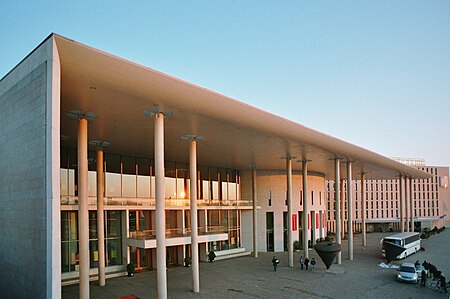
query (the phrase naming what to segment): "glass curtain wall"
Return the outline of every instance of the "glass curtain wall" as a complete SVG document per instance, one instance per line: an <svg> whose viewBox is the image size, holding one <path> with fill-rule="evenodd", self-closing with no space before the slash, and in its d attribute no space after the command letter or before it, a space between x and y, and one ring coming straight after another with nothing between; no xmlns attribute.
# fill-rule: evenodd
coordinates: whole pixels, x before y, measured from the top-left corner
<svg viewBox="0 0 450 299"><path fill-rule="evenodd" d="M68 272L78 271L79 260L78 229L78 211L61 211L61 269L63 273ZM122 265L122 234L121 211L105 211L105 236L106 266ZM90 267L94 268L98 267L98 250L97 227L97 219L96 211L89 211L89 245Z"/></svg>
<svg viewBox="0 0 450 299"><path fill-rule="evenodd" d="M153 161L150 159L116 155L112 154L105 154L104 168L105 172L105 196L109 198L155 198L155 179L153 171ZM237 170L213 167L199 166L198 184L199 188L198 198L209 204L231 204L235 201L240 199L239 174ZM190 190L189 165L184 163L165 161L165 199L189 199ZM77 204L76 200L69 203L77 194L77 154L76 149L61 148L60 185L62 204ZM96 152L89 152L88 187L88 194L91 198L96 196ZM186 205L186 201L175 201L171 204Z"/></svg>

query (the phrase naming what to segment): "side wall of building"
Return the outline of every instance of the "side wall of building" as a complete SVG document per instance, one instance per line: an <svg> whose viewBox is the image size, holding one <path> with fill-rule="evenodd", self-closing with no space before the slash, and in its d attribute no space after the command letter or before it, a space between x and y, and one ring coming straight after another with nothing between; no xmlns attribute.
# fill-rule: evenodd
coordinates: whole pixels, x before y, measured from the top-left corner
<svg viewBox="0 0 450 299"><path fill-rule="evenodd" d="M59 170L59 85L55 88L54 84L59 82L59 62L54 60L55 50L53 39L49 38L0 81L0 168L1 172L0 179L0 264L3 268L0 272L0 292L4 298L61 298L60 276L59 217L59 179L53 182L52 178L57 168L53 167L54 161L58 161ZM54 64L58 67L55 73ZM57 122L52 121L56 116Z"/></svg>
<svg viewBox="0 0 450 299"><path fill-rule="evenodd" d="M258 238L258 250L263 252L268 251L268 234L267 213L273 213L273 251L277 252L284 251L284 213L287 212L286 198L287 182L286 173L278 171L257 171L257 200L259 208L257 212ZM326 201L325 179L319 175L308 175L309 202L309 228L308 232L309 238L319 239L325 237L327 232L325 223ZM293 233L293 239L302 241L300 235L302 224L299 213L303 212L302 183L302 175L297 171L293 173L292 185L292 213L297 215L297 228ZM251 172L241 172L241 182L242 198L247 199L251 199ZM243 246L247 249L253 250L252 239L252 232L247 229L243 231ZM250 230L252 226L251 212L243 213L243 226L250 224ZM312 210L316 216L314 220L311 216ZM312 229L317 222L318 225L315 230Z"/></svg>

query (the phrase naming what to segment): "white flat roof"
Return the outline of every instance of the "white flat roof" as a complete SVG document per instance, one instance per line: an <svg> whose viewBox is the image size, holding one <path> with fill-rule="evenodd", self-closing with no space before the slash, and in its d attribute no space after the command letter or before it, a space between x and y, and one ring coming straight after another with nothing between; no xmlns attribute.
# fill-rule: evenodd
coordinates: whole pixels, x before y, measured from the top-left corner
<svg viewBox="0 0 450 299"><path fill-rule="evenodd" d="M426 173L360 147L319 132L231 98L146 67L87 46L53 33L48 38L54 39L60 57L61 69L61 134L70 138L62 142L63 146L76 148L77 122L65 115L69 110L79 109L97 114L97 119L89 123L89 140L106 140L112 144L104 152L126 155L153 158L153 137L154 125L152 120L144 116L144 111L150 108L157 108L174 112L174 116L165 119L165 159L180 162L188 162L188 145L180 137L187 134L203 135L204 140L198 144L198 164L246 170L253 163L258 169L271 170L285 170L286 162L280 158L286 156L296 157L293 164L294 171L302 168L298 160L312 160L308 165L308 170L324 174L327 179L334 179L334 159L338 157L345 161L353 161L353 178L360 178L360 173L365 171L367 179L392 179L401 174L416 178L429 178ZM341 177L346 178L346 169L342 164ZM283 98L277 98L273 101L281 102Z"/></svg>

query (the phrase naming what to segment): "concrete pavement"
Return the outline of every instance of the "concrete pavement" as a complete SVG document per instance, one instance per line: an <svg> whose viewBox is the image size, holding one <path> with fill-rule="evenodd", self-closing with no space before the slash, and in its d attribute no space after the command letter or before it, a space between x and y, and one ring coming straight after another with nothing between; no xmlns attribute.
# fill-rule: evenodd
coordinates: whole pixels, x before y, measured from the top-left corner
<svg viewBox="0 0 450 299"><path fill-rule="evenodd" d="M187 297L198 298L352 298L449 298L448 294L443 294L427 289L419 289L414 285L401 283L396 281L396 269L384 269L376 266L382 261L380 239L393 233L371 233L367 235L368 244L365 248L361 246L361 234L355 235L354 246L354 261L347 261L347 240L343 241L342 265L333 264L328 271L314 250L310 252L310 256L316 258L317 264L315 272L300 270L298 263L301 252L294 254L295 268L288 268L287 252L277 253L261 253L256 259L251 256L200 264L200 293L192 293L192 276L190 268L178 267L167 269L168 298L183 298ZM141 298L156 298L156 271L137 273L133 278L125 277L108 279L106 287L99 287L96 281L90 283L91 298L110 299L128 295L134 295ZM404 260L393 262L399 264L405 261L412 262L426 259L443 271L449 281L450 279L450 229L425 240L421 243L425 250L410 256ZM78 298L78 285L63 287L62 295L64 299ZM277 256L281 262L276 273L272 269L271 260L273 255Z"/></svg>

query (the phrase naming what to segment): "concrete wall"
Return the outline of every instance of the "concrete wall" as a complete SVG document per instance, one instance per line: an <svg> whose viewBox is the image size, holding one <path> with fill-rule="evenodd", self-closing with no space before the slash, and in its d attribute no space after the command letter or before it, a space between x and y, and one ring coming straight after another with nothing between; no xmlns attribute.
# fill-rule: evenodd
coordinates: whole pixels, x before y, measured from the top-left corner
<svg viewBox="0 0 450 299"><path fill-rule="evenodd" d="M0 81L0 234L1 238L0 247L0 293L2 298L61 298L60 278L60 251L59 180L55 176L59 171L59 61L52 58L55 53L53 39L49 38ZM55 74L54 63L58 66ZM53 83L58 83L55 89ZM55 82L53 75L57 76Z"/></svg>
<svg viewBox="0 0 450 299"><path fill-rule="evenodd" d="M260 207L257 212L258 232L258 250L262 252L267 251L266 241L266 212L274 212L274 251L279 252L284 250L283 219L283 212L287 212L287 207L285 204L287 183L286 173L282 171L257 171L257 200ZM326 199L325 180L321 175L311 175L308 175L309 203L309 212L314 211L318 214L320 210L325 214L326 208ZM300 192L303 188L302 183L302 176L298 171L294 171L292 183L292 213L296 214L300 211L303 211L303 205L300 204ZM241 173L241 182L242 198L251 198L251 171L245 171ZM244 247L249 250L253 250L251 232L243 230ZM315 231L316 239L326 235L326 229L317 227ZM251 212L247 214L243 213L243 220L247 225L251 218ZM294 241L299 239L299 231L293 231ZM311 191L314 191L314 204L311 203ZM271 204L269 207L269 193L271 197ZM307 234L311 236L311 229ZM318 198L320 193L321 199ZM298 227L302 226L299 223Z"/></svg>

